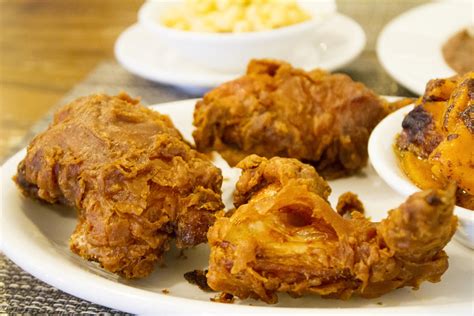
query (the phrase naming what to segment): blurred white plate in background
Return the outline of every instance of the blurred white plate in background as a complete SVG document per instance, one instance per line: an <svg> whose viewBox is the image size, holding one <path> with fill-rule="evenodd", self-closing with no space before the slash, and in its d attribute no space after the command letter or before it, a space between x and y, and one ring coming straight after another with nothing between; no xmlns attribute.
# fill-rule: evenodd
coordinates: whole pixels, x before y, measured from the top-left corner
<svg viewBox="0 0 474 316"><path fill-rule="evenodd" d="M463 28L474 23L473 10L473 1L457 0L431 3L417 7L406 12L396 18L386 25L379 37L377 43L377 54L380 62L387 72L398 82L413 92L420 95L424 93L426 83L431 79L449 77L456 74L446 63L442 55L442 46L450 37Z"/></svg>
<svg viewBox="0 0 474 316"><path fill-rule="evenodd" d="M240 73L225 73L202 67L180 57L141 25L135 24L126 30L120 35L115 44L115 55L119 63L126 69L134 74L152 81L179 86L186 89L191 87L195 91L214 87L222 83L236 78L244 73L245 69ZM300 61L296 66L309 70L319 67L331 71L335 70L349 63L359 55L365 46L366 41L365 34L359 24L350 18L341 14L336 14L314 32L313 45L308 45L308 49L299 52Z"/></svg>
<svg viewBox="0 0 474 316"><path fill-rule="evenodd" d="M319 27L336 13L336 4L334 0L297 0L296 3L312 17L308 20L283 27L268 30L245 32L207 32L178 30L163 25L160 20L164 13L180 3L185 6L184 0L164 1L149 0L145 2L138 12L138 21L160 41L172 49L176 54L203 67L213 69L221 72L238 73L245 69L250 59L257 58L271 58L285 60L296 66L303 67L301 60L301 51L304 56L315 56L318 52L314 48L312 41L308 41ZM219 14L224 18L228 11L224 10Z"/></svg>

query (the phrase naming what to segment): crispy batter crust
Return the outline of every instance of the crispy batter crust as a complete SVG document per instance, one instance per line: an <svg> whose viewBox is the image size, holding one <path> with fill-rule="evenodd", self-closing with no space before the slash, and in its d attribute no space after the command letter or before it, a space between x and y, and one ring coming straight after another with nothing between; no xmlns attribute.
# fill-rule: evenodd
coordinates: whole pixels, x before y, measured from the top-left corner
<svg viewBox="0 0 474 316"><path fill-rule="evenodd" d="M16 183L26 195L50 203L63 203L77 208L79 221L70 241L71 250L87 259L97 261L106 269L129 278L135 278L147 276L167 249L170 238L176 238L178 247L189 247L205 241L208 228L214 221L214 213L223 207L220 190L222 179L220 171L203 155L194 150L185 142L168 117L148 109L126 95L115 96L97 95L81 98L65 106L55 114L54 120L47 130L36 137L29 146L26 157L19 165Z"/></svg>
<svg viewBox="0 0 474 316"><path fill-rule="evenodd" d="M240 205L231 217L220 216L207 235L211 249L209 271L207 275L208 283L212 289L232 294L242 299L249 298L260 299L268 303L277 303L277 292L286 292L293 296L312 294L343 299L356 295L369 298L376 297L395 289L406 286L417 288L424 281L437 282L448 267L447 257L443 249L455 232L457 220L453 215L454 199L454 187L447 191L430 190L414 194L400 207L390 211L388 217L380 223L372 223L358 211L352 212L352 219L345 219L332 209L326 200L328 192L327 185L311 167L291 159L279 158L269 159L251 156L239 163L244 172L237 186L236 197L244 196L249 198L237 200ZM352 194L343 199L349 199L357 209L361 207ZM301 173L290 172L298 165ZM255 182L265 183L256 190Z"/></svg>
<svg viewBox="0 0 474 316"><path fill-rule="evenodd" d="M329 74L321 70L316 70L309 72L293 68L287 63L269 60L252 60L249 65L246 75L233 81L226 83L206 94L203 100L197 103L194 115L194 124L196 128L193 134L198 150L206 152L216 149L232 167L249 154L256 154L266 157L277 156L295 158L312 164L324 178L335 178L352 174L364 166L367 161L367 145L369 134L376 125L387 113L386 103L362 84L352 81L348 76L341 74Z"/></svg>

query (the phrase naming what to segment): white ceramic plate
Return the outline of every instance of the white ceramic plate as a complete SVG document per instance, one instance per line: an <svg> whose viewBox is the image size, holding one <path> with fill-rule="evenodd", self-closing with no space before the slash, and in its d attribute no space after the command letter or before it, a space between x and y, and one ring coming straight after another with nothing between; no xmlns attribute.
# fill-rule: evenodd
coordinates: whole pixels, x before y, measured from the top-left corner
<svg viewBox="0 0 474 316"><path fill-rule="evenodd" d="M392 188L404 196L408 196L420 190L413 184L400 167L393 149L393 145L397 134L401 132L402 128L401 126L404 118L414 107L410 105L398 110L388 116L378 124L371 134L368 147L371 163L379 176ZM474 212L463 207L455 206L455 213L459 219L459 225L455 237L462 243L468 247L474 249Z"/></svg>
<svg viewBox="0 0 474 316"><path fill-rule="evenodd" d="M7 161L1 168L2 216L3 251L18 265L38 278L68 293L93 302L132 313L170 315L202 315L214 313L221 315L302 315L353 315L382 314L386 315L451 313L455 315L472 314L474 266L472 253L453 241L445 248L450 257L450 267L439 284L423 283L418 291L403 288L376 299L355 298L345 301L309 296L295 300L286 295L280 295L280 304L270 305L251 300L229 304L214 303L208 300L213 294L205 293L184 281L183 274L194 269L207 267L208 249L206 244L186 252L187 260L179 259L176 250L166 255L166 268L156 267L155 272L147 278L137 281L124 280L99 268L96 264L85 261L70 252L68 248L68 239L76 223L75 212L66 208L47 205L23 198L11 180L16 171L16 166L25 154L24 149ZM330 182L333 192L330 199L333 204L341 193L350 190L358 194L364 202L369 215L374 221L386 217L386 211L402 202L405 198L392 191L369 165L357 176ZM152 107L162 113L169 114L175 124L187 139L191 141L192 117L195 99ZM238 170L229 168L224 161L218 159L217 164L230 179L224 186L224 197L228 204L233 184L239 174ZM161 292L166 288L171 292L166 295Z"/></svg>
<svg viewBox="0 0 474 316"><path fill-rule="evenodd" d="M441 51L442 45L454 34L474 22L473 1L457 0L431 3L417 7L404 13L393 20L382 30L377 42L377 55L382 65L391 76L398 82L413 92L420 95L424 93L426 83L430 80L436 78L445 78L456 74L445 62Z"/></svg>
<svg viewBox="0 0 474 316"><path fill-rule="evenodd" d="M178 56L173 50L169 48L153 34L146 30L143 26L137 24L132 26L122 33L115 44L115 55L120 64L129 71L137 75L153 81L180 86L185 88L194 87L206 88L213 87L242 75L245 70L240 73L228 73L220 72L199 66ZM308 49L299 52L301 62L297 65L307 70L319 67L332 71L345 65L357 57L363 49L366 41L365 34L359 24L348 17L341 14L337 14L315 30L314 45L308 45Z"/></svg>

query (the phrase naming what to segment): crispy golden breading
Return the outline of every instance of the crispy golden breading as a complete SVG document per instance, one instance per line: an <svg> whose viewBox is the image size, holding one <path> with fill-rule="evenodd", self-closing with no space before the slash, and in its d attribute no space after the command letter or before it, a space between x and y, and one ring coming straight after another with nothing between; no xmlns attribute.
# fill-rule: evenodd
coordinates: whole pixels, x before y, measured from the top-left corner
<svg viewBox="0 0 474 316"><path fill-rule="evenodd" d="M321 70L316 70L309 72L293 68L287 63L268 60L254 60L249 63L246 75L233 81L226 83L206 94L203 99L197 103L194 115L194 124L196 128L193 134L198 150L205 152L217 150L232 167L249 154L256 154L269 158L275 156L294 158L312 164L324 178L335 178L352 174L367 164L367 145L370 132L387 113L388 104L362 84L353 81L345 74L329 74Z"/></svg>
<svg viewBox="0 0 474 316"><path fill-rule="evenodd" d="M25 159L19 164L16 182L25 194L49 203L63 203L77 208L79 212L79 222L70 240L70 248L85 259L97 261L106 269L128 278L137 278L147 276L167 249L170 238L176 238L177 247L188 247L206 241L206 232L215 219L214 212L222 209L221 192L222 175L220 171L203 155L194 150L185 142L168 117L148 109L126 95L115 96L97 95L81 98L65 106L55 114L54 120L47 130L36 137L29 146Z"/></svg>
<svg viewBox="0 0 474 316"><path fill-rule="evenodd" d="M457 200L459 205L474 210L474 150L474 89L474 72L453 78L432 80L428 83L425 95L418 100L415 107L404 119L402 124L403 130L396 140L398 154L400 158L401 165L405 172L416 185L423 189L428 188L442 188L452 181L458 185Z"/></svg>
<svg viewBox="0 0 474 316"><path fill-rule="evenodd" d="M347 192L338 197L338 202L336 208L337 213L342 216L351 218L352 211L353 212L357 212L361 214L365 214L365 209L362 202L359 199L357 195L351 192Z"/></svg>
<svg viewBox="0 0 474 316"><path fill-rule="evenodd" d="M442 249L449 241L456 230L457 218L453 216L454 198L454 187L447 191L429 190L414 194L401 206L389 212L388 217L380 223L372 223L356 210L361 209L356 196L349 194L345 198L352 206L352 219L345 219L332 209L326 199L330 191L324 180L318 176L313 168L294 159L282 158L267 159L256 156L250 156L238 164L243 170L235 195L238 208L231 217L220 216L209 231L208 238L211 249L209 270L207 277L209 286L214 290L232 294L242 299L251 297L271 304L277 302L277 292L286 292L293 296L312 294L343 299L356 295L369 298L376 297L395 289L406 286L417 288L423 281L438 282L448 267L447 255Z"/></svg>

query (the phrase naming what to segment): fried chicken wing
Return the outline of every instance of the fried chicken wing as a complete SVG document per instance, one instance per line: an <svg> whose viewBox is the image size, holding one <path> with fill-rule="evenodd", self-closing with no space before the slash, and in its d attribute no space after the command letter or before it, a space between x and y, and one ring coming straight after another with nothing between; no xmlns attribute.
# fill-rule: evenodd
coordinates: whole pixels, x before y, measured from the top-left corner
<svg viewBox="0 0 474 316"><path fill-rule="evenodd" d="M214 212L222 209L221 190L222 177L220 171L203 155L192 149L183 139L168 117L148 109L126 95L115 96L95 95L78 99L59 110L49 128L34 139L29 146L25 157L18 167L18 173L15 179L19 187L26 195L48 203L63 203L77 208L79 220L70 240L70 249L86 259L97 261L106 269L128 278L137 278L147 276L167 249L171 238L175 238L178 247L188 247L206 241L206 232L215 219Z"/></svg>
<svg viewBox="0 0 474 316"><path fill-rule="evenodd" d="M345 194L339 204L351 210L351 219L344 218L332 209L327 200L330 190L326 182L309 166L289 158L273 158L269 160L251 155L237 165L243 170L235 195L237 209L231 217L220 216L209 232L208 238L211 249L209 270L207 275L208 283L212 289L232 294L242 299L249 298L260 299L268 303L277 303L277 292L286 292L293 296L316 294L326 297L346 299L354 295L370 298L379 296L392 290L406 286L417 288L423 281L438 282L448 267L448 257L442 249L450 240L456 229L457 219L453 214L454 198L454 186L447 190L428 190L411 195L405 203L390 212L387 218L380 223L372 223L359 212L363 207L354 194Z"/></svg>
<svg viewBox="0 0 474 316"><path fill-rule="evenodd" d="M447 79L432 80L428 85L424 96L418 100L415 107L405 118L402 124L403 132L397 137L396 144L402 167L407 175L421 188L443 188L452 180L458 185L457 198L459 205L474 210L474 150L474 89L474 71L465 75Z"/></svg>
<svg viewBox="0 0 474 316"><path fill-rule="evenodd" d="M310 163L326 178L335 178L351 174L365 166L367 159L367 144L370 132L387 113L387 103L362 84L352 81L348 76L341 74L330 74L320 70L308 72L293 68L287 63L269 60L254 60L249 63L246 75L233 81L226 83L206 94L203 99L197 103L194 115L194 124L196 128L193 135L198 150L205 152L217 150L232 167L249 154L256 154L269 158L275 156L295 158Z"/></svg>

